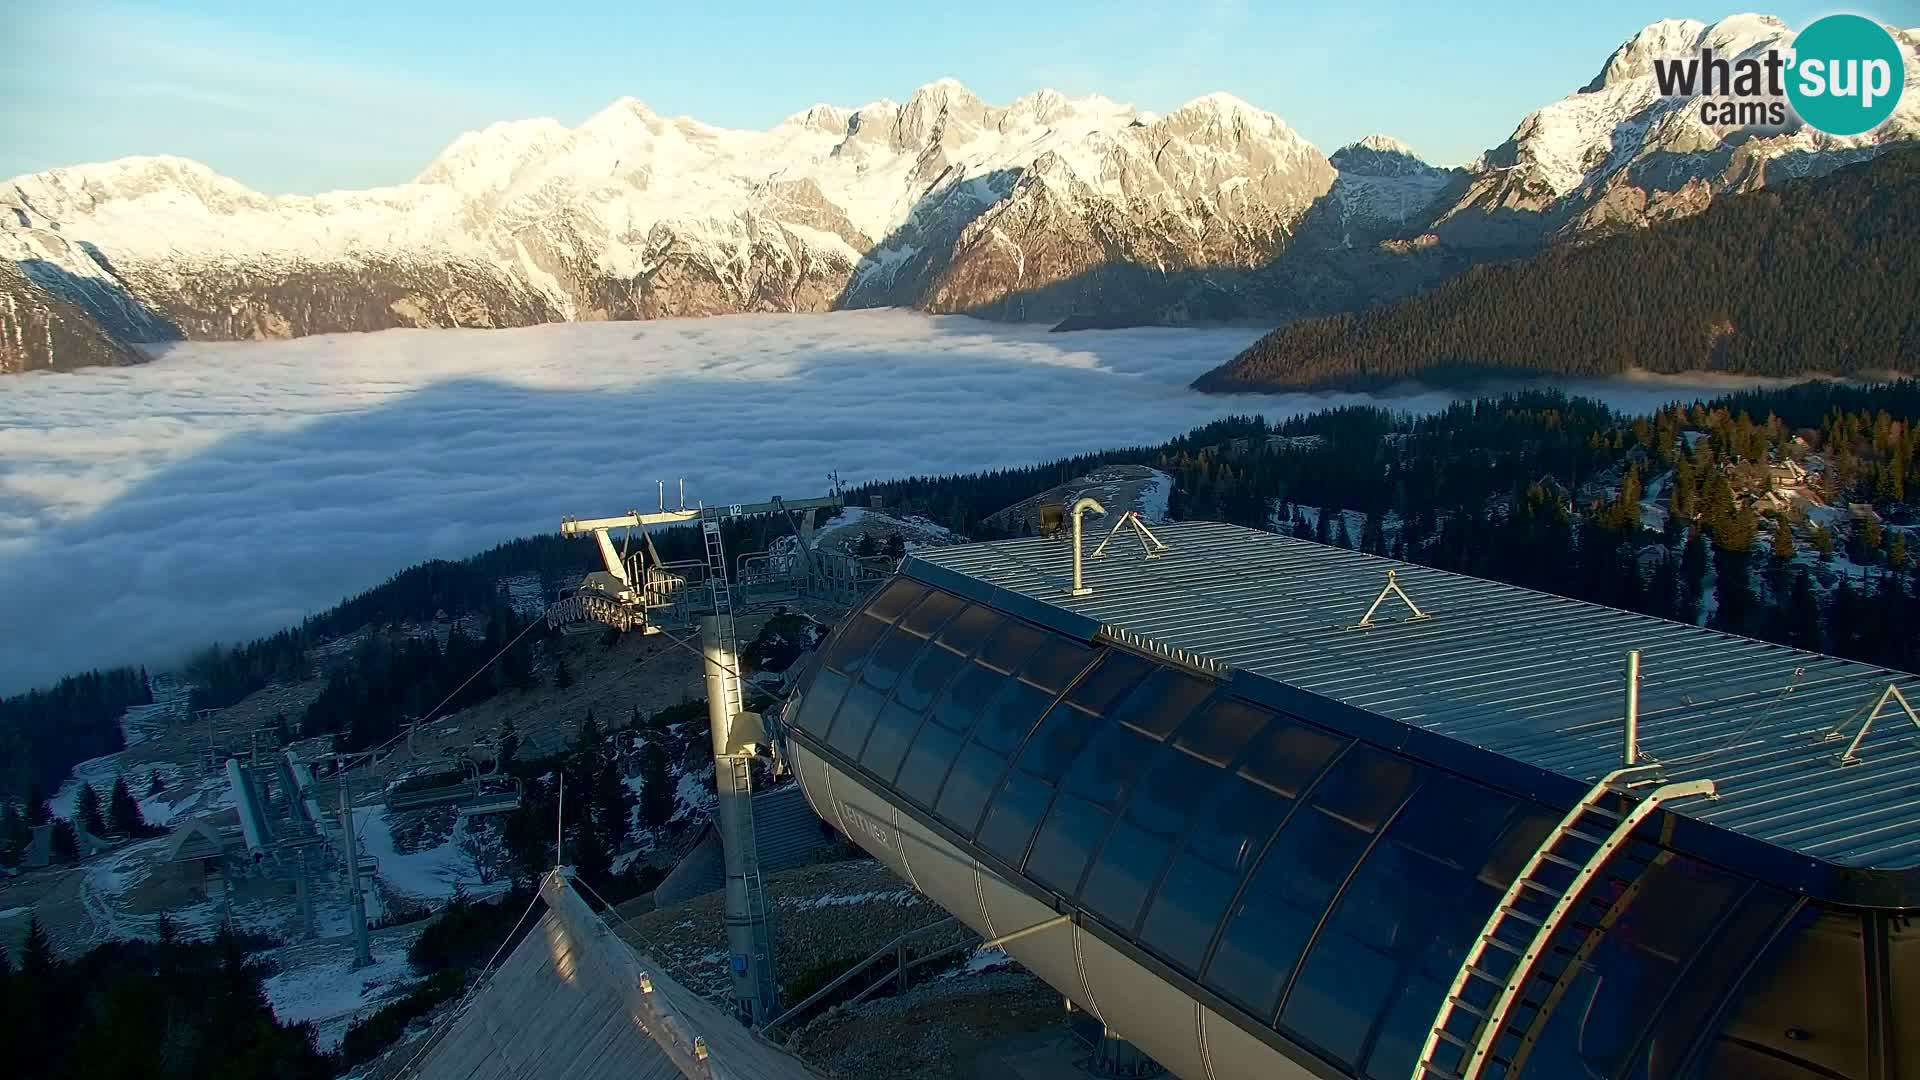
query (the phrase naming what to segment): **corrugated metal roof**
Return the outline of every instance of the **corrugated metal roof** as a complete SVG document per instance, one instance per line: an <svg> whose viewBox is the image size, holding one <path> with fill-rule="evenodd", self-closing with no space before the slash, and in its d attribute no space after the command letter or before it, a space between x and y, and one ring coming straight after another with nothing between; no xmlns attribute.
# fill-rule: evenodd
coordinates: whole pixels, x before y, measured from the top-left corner
<svg viewBox="0 0 1920 1080"><path fill-rule="evenodd" d="M1720 795L1669 804L1675 812L1840 866L1879 869L1920 868L1920 735L1896 705L1878 719L1851 768L1835 762L1846 743L1820 739L1896 682L1908 699L1920 704L1920 677L1352 551L1218 523L1188 522L1155 528L1171 550L1149 561L1133 537L1116 537L1103 557L1084 561L1088 597L1070 597L1071 549L1066 540L1033 538L922 551L910 562L951 570L1045 605L1077 624L1097 623L1110 634L1269 679L1587 783L1620 764L1623 746L1625 652L1641 650L1640 742L1643 752L1670 764L1670 777L1711 777ZM1389 569L1429 618L1415 620L1395 598L1382 604L1371 627L1355 627L1385 584Z"/></svg>

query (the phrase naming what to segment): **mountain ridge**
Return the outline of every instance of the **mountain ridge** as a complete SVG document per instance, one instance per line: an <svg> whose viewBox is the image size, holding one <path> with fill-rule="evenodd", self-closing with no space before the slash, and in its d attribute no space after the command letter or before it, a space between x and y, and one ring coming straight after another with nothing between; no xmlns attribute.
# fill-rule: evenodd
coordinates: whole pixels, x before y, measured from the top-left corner
<svg viewBox="0 0 1920 1080"><path fill-rule="evenodd" d="M1029 322L1073 316L1158 322L1287 318L1353 308L1412 293L1469 264L1701 210L1720 194L1824 172L1920 134L1920 93L1907 94L1893 120L1873 135L1837 140L1806 130L1713 132L1652 95L1649 56L1708 40L1748 50L1791 38L1771 17L1733 16L1712 25L1673 19L1650 25L1613 51L1588 86L1527 115L1507 140L1460 170L1433 167L1392 137L1373 135L1325 155L1275 115L1224 92L1199 96L1167 113L1045 89L993 106L952 78L924 84L904 102L809 106L761 132L720 128L621 97L572 128L548 117L500 122L457 136L408 183L366 190L266 196L183 157L130 158L15 177L0 196L0 254L21 272L0 279L0 373L138 360L137 343L170 338L267 338L408 326L511 326L552 320L619 319L895 305ZM1920 77L1920 38L1896 30L1910 51L1909 80ZM93 333L48 334L47 325L96 319Z"/></svg>

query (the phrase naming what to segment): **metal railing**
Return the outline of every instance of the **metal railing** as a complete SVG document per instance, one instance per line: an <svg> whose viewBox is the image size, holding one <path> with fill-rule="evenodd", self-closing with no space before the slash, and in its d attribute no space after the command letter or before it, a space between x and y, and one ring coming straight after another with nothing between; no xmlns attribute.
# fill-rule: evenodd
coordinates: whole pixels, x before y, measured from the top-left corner
<svg viewBox="0 0 1920 1080"><path fill-rule="evenodd" d="M891 979L880 979L856 993L846 1004L857 1004L892 982L898 990L905 990L908 974L914 969L945 958L960 950L975 947L978 943L971 935L959 942L927 954L915 957L909 955L906 946L912 939L958 924L954 916L949 917L903 933L814 992L762 1025L762 1032L766 1033L813 1008L858 976L882 961L892 959L897 963Z"/></svg>

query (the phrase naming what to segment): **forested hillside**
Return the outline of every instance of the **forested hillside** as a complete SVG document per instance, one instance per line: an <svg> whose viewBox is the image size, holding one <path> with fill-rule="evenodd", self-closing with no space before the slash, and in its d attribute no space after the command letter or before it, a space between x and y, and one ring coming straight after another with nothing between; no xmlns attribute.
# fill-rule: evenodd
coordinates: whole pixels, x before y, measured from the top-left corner
<svg viewBox="0 0 1920 1080"><path fill-rule="evenodd" d="M153 702L145 668L119 668L104 672L93 671L64 678L54 686L0 699L0 795L21 795L36 786L55 791L74 763L121 749L124 743L119 719L128 707Z"/></svg>
<svg viewBox="0 0 1920 1080"><path fill-rule="evenodd" d="M1578 245L1558 247L1528 259L1472 269L1421 295L1361 312L1304 319L1272 331L1228 363L1195 380L1196 389L1222 392L1293 388L1362 388L1407 379L1449 381L1498 374L1611 375L1634 369L1668 373L1706 370L1773 376L1915 371L1920 362L1920 254L1910 238L1920 234L1920 149L1901 151L1815 179L1723 199L1699 215Z"/></svg>

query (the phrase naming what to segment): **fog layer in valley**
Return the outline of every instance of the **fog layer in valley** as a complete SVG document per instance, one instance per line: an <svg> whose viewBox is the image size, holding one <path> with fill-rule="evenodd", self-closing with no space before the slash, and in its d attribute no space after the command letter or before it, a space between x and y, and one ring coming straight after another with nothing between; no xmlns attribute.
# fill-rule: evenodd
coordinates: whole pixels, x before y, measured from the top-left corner
<svg viewBox="0 0 1920 1080"><path fill-rule="evenodd" d="M424 558L464 556L510 538L555 529L561 515L602 515L654 504L656 479L686 478L689 501L727 502L824 492L829 469L853 483L875 478L1017 466L1100 448L1155 443L1228 413L1262 412L1270 419L1363 400L1428 412L1451 398L1439 392L1207 397L1185 385L1254 340L1258 329L1142 329L1052 334L1043 329L892 311L551 325L504 331L402 330L267 343L179 343L145 366L12 377L0 393L0 694L96 665L170 662L210 640L234 641L279 629ZM1672 379L1562 384L1633 410L1734 385Z"/></svg>

